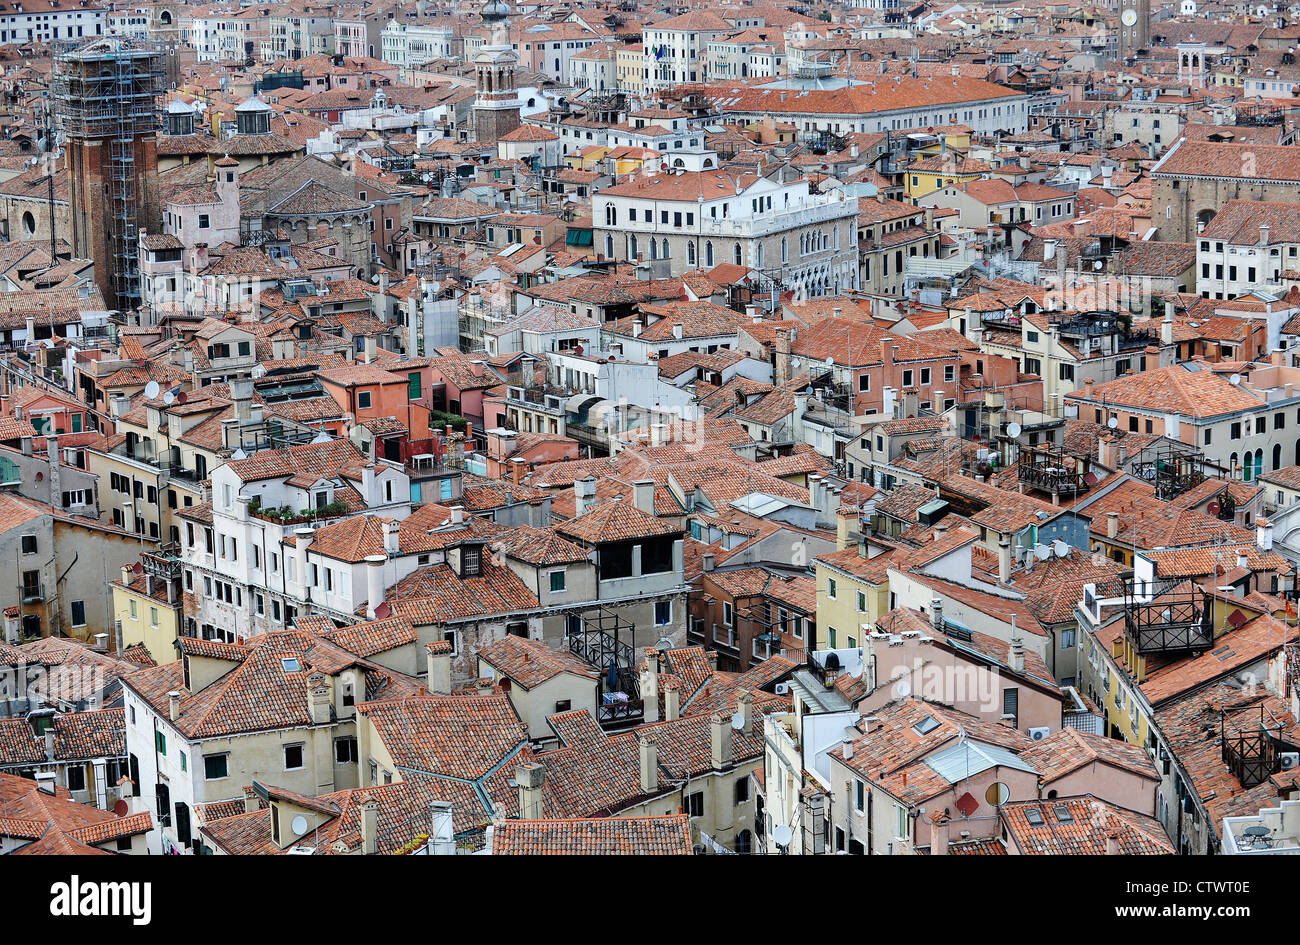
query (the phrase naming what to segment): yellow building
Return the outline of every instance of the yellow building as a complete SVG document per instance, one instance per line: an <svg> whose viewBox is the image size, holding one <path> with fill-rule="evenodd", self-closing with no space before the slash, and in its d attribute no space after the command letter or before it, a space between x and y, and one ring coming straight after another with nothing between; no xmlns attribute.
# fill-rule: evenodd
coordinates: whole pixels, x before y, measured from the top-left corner
<svg viewBox="0 0 1300 945"><path fill-rule="evenodd" d="M122 568L120 579L112 582L114 618L121 627L118 645L124 649L136 645L143 645L157 664L172 663L178 658L175 643L182 630L182 597L180 581L181 572L179 559L169 554L146 552L135 566Z"/></svg>
<svg viewBox="0 0 1300 945"><path fill-rule="evenodd" d="M867 559L862 554L858 544L814 558L819 635L818 645L830 649L854 648L861 645L864 634L863 624L873 624L890 609L887 555Z"/></svg>
<svg viewBox="0 0 1300 945"><path fill-rule="evenodd" d="M612 149L608 146L594 145L566 155L564 159L569 169L584 171L594 171L599 170L602 163Z"/></svg>
<svg viewBox="0 0 1300 945"><path fill-rule="evenodd" d="M646 58L643 47L639 44L620 46L615 51L615 61L616 79L619 90L638 95L643 92L646 67Z"/></svg>
<svg viewBox="0 0 1300 945"><path fill-rule="evenodd" d="M905 170L905 200L915 205L918 200L945 187L952 186L958 187L967 182L980 179L992 172L993 168L985 162L967 158L948 149L943 153L910 163Z"/></svg>

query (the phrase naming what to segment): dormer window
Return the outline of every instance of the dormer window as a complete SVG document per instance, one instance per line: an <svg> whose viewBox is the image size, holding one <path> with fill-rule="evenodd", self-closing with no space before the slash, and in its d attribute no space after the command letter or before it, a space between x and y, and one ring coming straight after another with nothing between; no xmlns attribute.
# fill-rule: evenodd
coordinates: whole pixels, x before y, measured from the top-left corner
<svg viewBox="0 0 1300 945"><path fill-rule="evenodd" d="M477 577L482 575L482 559L481 550L478 546L470 547L462 547L461 558L461 577Z"/></svg>

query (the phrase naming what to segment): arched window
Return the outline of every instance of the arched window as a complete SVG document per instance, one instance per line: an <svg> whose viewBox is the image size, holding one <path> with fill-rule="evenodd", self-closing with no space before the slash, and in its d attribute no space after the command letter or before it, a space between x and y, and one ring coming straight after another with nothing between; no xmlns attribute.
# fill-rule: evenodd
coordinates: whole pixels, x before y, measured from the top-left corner
<svg viewBox="0 0 1300 945"><path fill-rule="evenodd" d="M658 257L658 250L656 241L652 238L649 241L650 259L655 261Z"/></svg>
<svg viewBox="0 0 1300 945"><path fill-rule="evenodd" d="M783 236L781 239L781 260L783 263L788 262L788 242L787 238Z"/></svg>
<svg viewBox="0 0 1300 945"><path fill-rule="evenodd" d="M742 251L740 243L735 243L733 249L733 260L736 265L742 265Z"/></svg>
<svg viewBox="0 0 1300 945"><path fill-rule="evenodd" d="M1229 478L1235 477L1237 467L1239 463L1239 458L1238 453L1234 452L1230 454L1229 469ZM1300 449L1300 445L1298 445L1298 449Z"/></svg>
<svg viewBox="0 0 1300 945"><path fill-rule="evenodd" d="M634 235L629 235L628 240L628 257L629 261L636 261L638 254L638 250L637 237Z"/></svg>
<svg viewBox="0 0 1300 945"><path fill-rule="evenodd" d="M1282 448L1280 444L1275 444L1273 448L1272 464L1271 469L1275 471L1281 468L1282 464Z"/></svg>
<svg viewBox="0 0 1300 945"><path fill-rule="evenodd" d="M711 269L714 265L714 251L712 242L708 241L705 245L705 265Z"/></svg>
<svg viewBox="0 0 1300 945"><path fill-rule="evenodd" d="M748 854L752 852L752 835L750 831L746 829L737 834L735 844L735 852L738 854Z"/></svg>
<svg viewBox="0 0 1300 945"><path fill-rule="evenodd" d="M756 248L756 266L761 269L765 264L765 252L764 247L760 242Z"/></svg>
<svg viewBox="0 0 1300 945"><path fill-rule="evenodd" d="M661 243L661 258L666 259L670 259L670 248L668 240L664 238Z"/></svg>
<svg viewBox="0 0 1300 945"><path fill-rule="evenodd" d="M686 246L687 256L687 261L688 265L694 267L696 264L696 250L694 242L688 242Z"/></svg>
<svg viewBox="0 0 1300 945"><path fill-rule="evenodd" d="M606 234L606 257L612 259L614 256L614 239L612 234Z"/></svg>
<svg viewBox="0 0 1300 945"><path fill-rule="evenodd" d="M22 223L25 237L30 237L34 235L36 229L36 225L34 217L30 211L25 211L22 217Z"/></svg>
<svg viewBox="0 0 1300 945"><path fill-rule="evenodd" d="M611 226L617 225L617 213L616 206L611 203L606 203L605 210L606 225Z"/></svg>

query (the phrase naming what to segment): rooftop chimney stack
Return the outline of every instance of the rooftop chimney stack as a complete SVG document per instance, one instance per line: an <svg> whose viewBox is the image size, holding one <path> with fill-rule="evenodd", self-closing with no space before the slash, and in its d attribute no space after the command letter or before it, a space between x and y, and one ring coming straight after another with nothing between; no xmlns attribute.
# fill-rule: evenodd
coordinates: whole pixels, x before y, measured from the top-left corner
<svg viewBox="0 0 1300 945"><path fill-rule="evenodd" d="M658 792L658 755L656 743L652 738L642 737L639 742L640 784L642 793L646 795L652 795Z"/></svg>

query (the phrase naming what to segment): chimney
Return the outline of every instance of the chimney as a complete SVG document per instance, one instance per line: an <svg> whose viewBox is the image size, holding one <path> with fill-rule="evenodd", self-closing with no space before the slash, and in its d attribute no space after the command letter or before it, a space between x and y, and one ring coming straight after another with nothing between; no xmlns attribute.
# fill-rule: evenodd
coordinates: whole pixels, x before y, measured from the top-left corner
<svg viewBox="0 0 1300 945"><path fill-rule="evenodd" d="M651 447L656 448L663 446L665 441L665 432L667 428L666 424L660 423L651 424Z"/></svg>
<svg viewBox="0 0 1300 945"><path fill-rule="evenodd" d="M595 500L597 480L592 476L588 476L582 479L574 481L573 486L575 501L574 518L581 517L591 506Z"/></svg>
<svg viewBox="0 0 1300 945"><path fill-rule="evenodd" d="M1273 525L1270 521L1261 518L1257 520L1257 545L1260 550L1266 552L1271 551L1273 546Z"/></svg>
<svg viewBox="0 0 1300 945"><path fill-rule="evenodd" d="M252 419L251 403L254 385L251 378L237 378L229 380L229 386L233 407L233 412L241 427L248 425Z"/></svg>
<svg viewBox="0 0 1300 945"><path fill-rule="evenodd" d="M1016 672L1021 673L1025 672L1025 661L1023 641L1017 632L1013 637L1010 644L1010 655L1009 660L1011 669Z"/></svg>
<svg viewBox="0 0 1300 945"><path fill-rule="evenodd" d="M633 483L634 493L634 503L637 509L649 515L655 515L654 500L654 480L638 480Z"/></svg>
<svg viewBox="0 0 1300 945"><path fill-rule="evenodd" d="M325 725L331 721L331 689L324 674L313 673L307 682L309 705L309 714L311 721L314 725Z"/></svg>
<svg viewBox="0 0 1300 945"><path fill-rule="evenodd" d="M363 363L367 364L371 364L375 362L377 357L376 348L376 338L372 335L366 335L363 340Z"/></svg>
<svg viewBox="0 0 1300 945"><path fill-rule="evenodd" d="M1160 340L1162 345L1168 346L1174 344L1173 333L1174 323L1172 317L1167 313L1162 319L1160 327Z"/></svg>
<svg viewBox="0 0 1300 945"><path fill-rule="evenodd" d="M943 613L943 601L937 597L930 600L931 612L931 625L935 630L942 631L944 626Z"/></svg>
<svg viewBox="0 0 1300 945"><path fill-rule="evenodd" d="M400 522L395 520L386 522L383 527L384 531L384 549L386 554L391 555L396 555L400 553Z"/></svg>
<svg viewBox="0 0 1300 945"><path fill-rule="evenodd" d="M1106 830L1105 855L1112 856L1122 855L1123 852L1119 841L1120 831L1120 827L1112 825Z"/></svg>
<svg viewBox="0 0 1300 945"><path fill-rule="evenodd" d="M652 738L642 736L639 741L639 752L640 782L642 793L646 795L652 795L658 792L658 755L656 743Z"/></svg>
<svg viewBox="0 0 1300 945"><path fill-rule="evenodd" d="M451 695L451 670L452 642L443 640L430 643L427 648L428 652L428 664L426 686L430 692L436 695Z"/></svg>
<svg viewBox="0 0 1300 945"><path fill-rule="evenodd" d="M515 776L518 787L519 809L519 819L534 820L542 819L544 815L543 796L543 786L545 774L545 767L542 763L532 762L517 766Z"/></svg>
<svg viewBox="0 0 1300 945"><path fill-rule="evenodd" d="M181 694L176 689L168 692L169 704L169 716L170 720L175 721L179 718L180 712L180 704Z"/></svg>
<svg viewBox="0 0 1300 945"><path fill-rule="evenodd" d="M935 810L929 815L930 827L930 856L948 855L948 817L942 810Z"/></svg>
<svg viewBox="0 0 1300 945"><path fill-rule="evenodd" d="M258 796L252 786L250 785L243 789L244 813L251 813L260 809L260 804Z"/></svg>
<svg viewBox="0 0 1300 945"><path fill-rule="evenodd" d="M658 678L658 651L649 647L645 652L646 661L640 672L640 692L644 708L643 722L647 724L658 721L658 695L659 691Z"/></svg>
<svg viewBox="0 0 1300 945"><path fill-rule="evenodd" d="M774 383L779 386L789 381L790 377L791 343L791 329L780 327L774 330L773 338L774 360Z"/></svg>
<svg viewBox="0 0 1300 945"><path fill-rule="evenodd" d="M44 733L44 744L47 761L52 762L55 760L55 744L56 734L52 727Z"/></svg>
<svg viewBox="0 0 1300 945"><path fill-rule="evenodd" d="M998 574L1000 583L1005 584L1009 582L1011 573L1011 548L1010 541L1005 538L1001 538L998 544Z"/></svg>
<svg viewBox="0 0 1300 945"><path fill-rule="evenodd" d="M1114 539L1118 536L1119 514L1117 511L1111 511L1107 513L1107 524L1106 529L1108 538Z"/></svg>
<svg viewBox="0 0 1300 945"><path fill-rule="evenodd" d="M388 559L384 554L367 555L364 559L367 566L367 602L366 615L369 620L377 619L376 609L383 600L384 585L383 580L383 566Z"/></svg>
<svg viewBox="0 0 1300 945"><path fill-rule="evenodd" d="M365 793L360 800L360 830L362 837L362 854L367 855L373 855L377 853L377 802L371 794Z"/></svg>
<svg viewBox="0 0 1300 945"><path fill-rule="evenodd" d="M1249 561L1246 550L1246 549L1238 549L1236 560L1237 568L1249 569Z"/></svg>
<svg viewBox="0 0 1300 945"><path fill-rule="evenodd" d="M748 690L740 690L737 694L737 712L742 716L744 723L741 730L743 734L747 736L752 734L752 712L753 708L752 697L752 693Z"/></svg>
<svg viewBox="0 0 1300 945"><path fill-rule="evenodd" d="M680 717L680 692L676 685L665 685L663 692L664 700L664 719L667 721L674 721Z"/></svg>
<svg viewBox="0 0 1300 945"><path fill-rule="evenodd" d="M464 523L464 510L463 506L457 505L450 508L450 523L454 525L460 525Z"/></svg>
<svg viewBox="0 0 1300 945"><path fill-rule="evenodd" d="M712 763L714 770L723 770L731 764L732 758L731 724L729 719L724 713L713 713L710 722L710 732Z"/></svg>
<svg viewBox="0 0 1300 945"><path fill-rule="evenodd" d="M701 563L702 571L706 573L713 571L715 568L715 556L713 552L706 552L701 555Z"/></svg>

